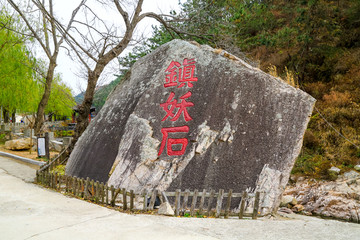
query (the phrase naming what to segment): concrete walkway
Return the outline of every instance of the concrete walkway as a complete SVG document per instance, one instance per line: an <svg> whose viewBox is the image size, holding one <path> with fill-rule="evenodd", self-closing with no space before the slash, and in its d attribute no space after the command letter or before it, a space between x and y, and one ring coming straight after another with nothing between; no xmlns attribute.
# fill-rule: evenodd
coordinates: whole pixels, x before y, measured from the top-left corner
<svg viewBox="0 0 360 240"><path fill-rule="evenodd" d="M312 217L294 216L296 218L273 220L265 219L259 220L213 219L180 218L145 215L131 215L122 213L80 200L68 197L53 191L43 188L31 183L35 175L36 167L28 166L7 158L0 157L0 239L8 240L15 239L69 239L85 240L130 239L188 239L285 239L310 239L360 239L360 225L330 220L324 220Z"/></svg>

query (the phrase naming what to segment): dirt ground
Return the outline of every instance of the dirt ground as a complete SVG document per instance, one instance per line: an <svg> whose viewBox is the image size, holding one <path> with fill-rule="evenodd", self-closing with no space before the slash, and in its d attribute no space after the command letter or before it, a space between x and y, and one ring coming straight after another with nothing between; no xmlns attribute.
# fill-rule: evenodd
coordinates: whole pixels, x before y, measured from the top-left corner
<svg viewBox="0 0 360 240"><path fill-rule="evenodd" d="M13 154L19 156L26 158L28 158L34 160L41 161L45 161L44 158L39 158L37 152L38 151L23 150L15 151L6 149L4 144L0 144L0 151ZM50 157L53 158L60 153L53 151L50 152Z"/></svg>

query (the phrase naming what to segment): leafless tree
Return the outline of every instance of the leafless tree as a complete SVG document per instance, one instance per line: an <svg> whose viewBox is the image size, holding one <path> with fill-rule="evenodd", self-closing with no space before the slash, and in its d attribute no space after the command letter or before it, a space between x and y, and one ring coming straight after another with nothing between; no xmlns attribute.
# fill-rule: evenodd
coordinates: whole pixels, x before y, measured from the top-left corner
<svg viewBox="0 0 360 240"><path fill-rule="evenodd" d="M54 17L54 8L52 0L44 1L46 0L31 0L28 2L26 7L24 7L12 0L6 0L10 5L18 14L27 28L27 32L20 33L26 35L33 37L38 42L48 59L47 71L45 76L44 93L38 106L35 124L35 134L39 133L44 121L43 116L50 96L52 83L54 75L55 68L57 64L57 58L59 53L60 47L64 41L66 35L62 34L58 35L58 33L54 19L48 17L48 13ZM87 0L82 0L77 7L73 11L70 19L65 27L65 31L69 31L75 20L75 17L81 7ZM33 18L37 12L40 13L40 17L38 17L37 22L41 22L41 24L35 24L34 25ZM35 26L41 26L38 28Z"/></svg>
<svg viewBox="0 0 360 240"><path fill-rule="evenodd" d="M69 150L70 152L77 140L87 127L89 122L88 119L97 83L106 66L113 60L117 58L132 42L136 41L136 28L141 20L148 18L153 18L170 28L165 19L165 15L161 15L150 12L142 13L143 0L131 1L109 0L97 0L98 7L90 5L84 4L82 9L84 17L81 21L76 20L74 25L71 29L67 29L57 21L51 13L47 12L49 18L51 18L57 23L57 27L61 34L66 36L66 41L85 68L87 73L87 87L85 92L83 101L78 107L78 112L77 123L73 140ZM118 18L116 23L112 23L104 19L98 11L103 10L115 10ZM117 21L121 18L121 22Z"/></svg>

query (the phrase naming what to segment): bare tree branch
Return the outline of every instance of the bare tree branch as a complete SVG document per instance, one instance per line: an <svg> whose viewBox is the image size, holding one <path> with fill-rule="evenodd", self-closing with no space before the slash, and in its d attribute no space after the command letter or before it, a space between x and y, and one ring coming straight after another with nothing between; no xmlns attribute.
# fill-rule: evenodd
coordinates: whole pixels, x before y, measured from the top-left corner
<svg viewBox="0 0 360 240"><path fill-rule="evenodd" d="M49 50L35 30L30 23L27 18L17 5L11 0L7 0L11 6L15 9L26 24L28 28L31 32L32 33L34 38L36 38L39 43L43 49L49 59L51 58L51 54Z"/></svg>
<svg viewBox="0 0 360 240"><path fill-rule="evenodd" d="M115 4L117 9L122 16L125 23L127 29L131 28L130 27L131 22L130 24L128 13L124 11L119 2L120 1L115 0L114 2Z"/></svg>

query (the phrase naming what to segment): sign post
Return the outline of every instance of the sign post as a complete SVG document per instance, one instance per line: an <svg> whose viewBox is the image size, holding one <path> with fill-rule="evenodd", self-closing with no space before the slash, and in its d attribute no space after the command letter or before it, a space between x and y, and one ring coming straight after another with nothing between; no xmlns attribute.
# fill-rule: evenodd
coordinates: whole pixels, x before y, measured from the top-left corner
<svg viewBox="0 0 360 240"><path fill-rule="evenodd" d="M45 157L49 160L50 160L50 156L49 145L49 134L47 131L45 134Z"/></svg>
<svg viewBox="0 0 360 240"><path fill-rule="evenodd" d="M46 155L45 144L45 138L43 137L38 137L37 140L37 145L38 157L44 157Z"/></svg>
<svg viewBox="0 0 360 240"><path fill-rule="evenodd" d="M44 157L50 160L49 142L49 134L47 133L45 133L45 137L38 137L37 139L37 143L38 157Z"/></svg>

